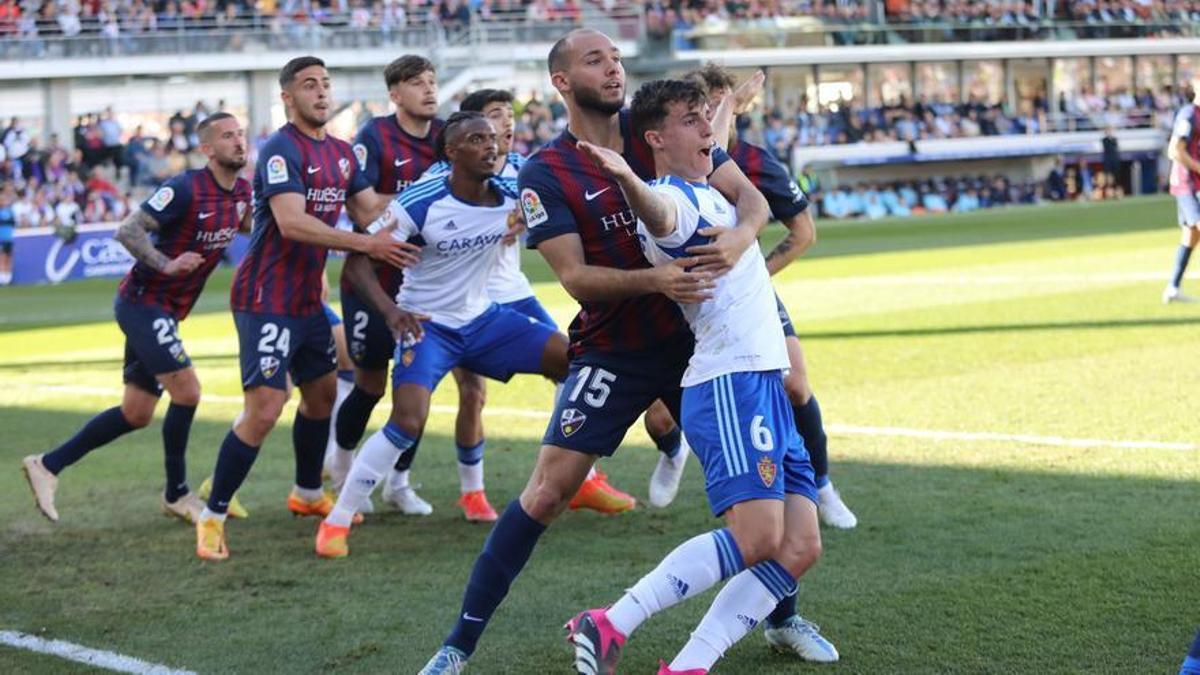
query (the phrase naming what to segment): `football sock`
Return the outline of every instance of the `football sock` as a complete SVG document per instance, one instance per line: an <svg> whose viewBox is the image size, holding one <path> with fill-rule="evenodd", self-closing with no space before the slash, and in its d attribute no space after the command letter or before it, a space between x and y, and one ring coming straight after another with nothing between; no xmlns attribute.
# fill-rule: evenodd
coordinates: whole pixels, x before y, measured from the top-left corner
<svg viewBox="0 0 1200 675"><path fill-rule="evenodd" d="M1192 249L1184 245L1180 245L1177 251L1176 260L1171 283L1171 287L1176 289L1180 288L1187 267L1192 253Z"/></svg>
<svg viewBox="0 0 1200 675"><path fill-rule="evenodd" d="M710 670L725 651L756 627L758 622L784 597L795 592L795 581L782 565L771 559L742 572L729 581L719 593L684 647L670 664L672 670L684 671L694 669Z"/></svg>
<svg viewBox="0 0 1200 675"><path fill-rule="evenodd" d="M681 449L681 432L678 426L673 426L671 430L661 437L655 438L654 441L659 451L666 455L669 458L674 459L679 453Z"/></svg>
<svg viewBox="0 0 1200 675"><path fill-rule="evenodd" d="M207 510L214 514L224 515L227 511L229 502L244 481L257 458L259 448L244 443L231 428L225 438L219 451L212 482L212 487L207 504Z"/></svg>
<svg viewBox="0 0 1200 675"><path fill-rule="evenodd" d="M167 502L174 502L188 493L185 455L191 426L196 410L196 406L185 406L172 402L168 408L162 424L162 434L164 446L164 460L166 477L165 498Z"/></svg>
<svg viewBox="0 0 1200 675"><path fill-rule="evenodd" d="M417 436L410 447L405 450L396 461L394 466L395 472L405 472L410 469L418 450L423 434Z"/></svg>
<svg viewBox="0 0 1200 675"><path fill-rule="evenodd" d="M358 387L354 387L346 397L336 415L335 434L337 444L342 450L352 451L358 446L363 436L372 411L382 397L371 394Z"/></svg>
<svg viewBox="0 0 1200 675"><path fill-rule="evenodd" d="M808 451L813 468L817 487L823 487L828 481L828 472L827 438L824 428L820 408L816 398L812 396L804 405L793 407L794 416L798 430L803 439L805 447Z"/></svg>
<svg viewBox="0 0 1200 675"><path fill-rule="evenodd" d="M322 486L322 473L324 454L331 422L330 418L316 420L306 417L297 410L293 426L293 446L295 458L295 484L298 488L320 491Z"/></svg>
<svg viewBox="0 0 1200 675"><path fill-rule="evenodd" d="M387 489L393 492L409 488L410 486L410 470L397 471L393 468L389 475Z"/></svg>
<svg viewBox="0 0 1200 675"><path fill-rule="evenodd" d="M119 406L101 412L90 420L72 437L54 450L43 455L42 463L50 472L57 475L66 467L76 462L91 451L110 442L134 429L124 416Z"/></svg>
<svg viewBox="0 0 1200 675"><path fill-rule="evenodd" d="M390 421L380 430L367 439L355 460L336 503L327 520L330 524L342 527L349 527L355 514L363 502L368 499L379 481L385 476L399 454L415 441Z"/></svg>
<svg viewBox="0 0 1200 675"><path fill-rule="evenodd" d="M338 371L338 377L336 385L336 393L335 402L332 410L331 417L332 422L326 450L326 457L337 451L339 447L337 443L337 422L342 405L354 389L353 380L353 371ZM343 374L348 372L350 373L350 380L343 379Z"/></svg>
<svg viewBox="0 0 1200 675"><path fill-rule="evenodd" d="M769 626L774 627L779 627L790 618L797 614L797 605L796 600L798 593L794 593L783 598L771 612L766 619Z"/></svg>
<svg viewBox="0 0 1200 675"><path fill-rule="evenodd" d="M468 655L472 654L493 613L506 596L511 584L527 562L536 544L546 527L528 515L515 499L506 507L488 537L471 573L457 621L444 644L459 649Z"/></svg>
<svg viewBox="0 0 1200 675"><path fill-rule="evenodd" d="M653 615L704 591L721 581L743 571L744 563L736 543L728 529L720 529L693 537L671 551L653 571L643 577L605 613L615 628L627 637L642 623Z"/></svg>
<svg viewBox="0 0 1200 675"><path fill-rule="evenodd" d="M477 445L470 447L465 447L461 445L456 445L461 492L464 494L484 489L483 460L485 441L480 441Z"/></svg>
<svg viewBox="0 0 1200 675"><path fill-rule="evenodd" d="M354 386L354 370L352 369L337 370L338 388L339 397L343 399L345 395L342 393L344 385L347 395Z"/></svg>
<svg viewBox="0 0 1200 675"><path fill-rule="evenodd" d="M1190 649L1179 671L1180 675L1200 675L1200 631L1198 631Z"/></svg>

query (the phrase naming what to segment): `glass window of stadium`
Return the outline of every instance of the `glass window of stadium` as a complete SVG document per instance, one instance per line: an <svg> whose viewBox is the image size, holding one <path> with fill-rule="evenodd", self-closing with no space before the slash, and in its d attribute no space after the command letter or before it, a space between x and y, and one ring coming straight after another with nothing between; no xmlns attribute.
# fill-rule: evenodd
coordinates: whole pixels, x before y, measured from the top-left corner
<svg viewBox="0 0 1200 675"><path fill-rule="evenodd" d="M1017 113L1031 113L1039 110L1046 111L1051 107L1048 101L1048 87L1049 63L1047 59L1014 59L1009 61L1009 70L1013 88L1011 101L1015 106Z"/></svg>
<svg viewBox="0 0 1200 675"><path fill-rule="evenodd" d="M44 117L45 107L42 86L37 83L2 83L0 87L0 101L4 102L3 109L0 113L0 132L9 127L12 118L16 116L31 138L41 138L46 122Z"/></svg>
<svg viewBox="0 0 1200 675"><path fill-rule="evenodd" d="M1176 85L1181 88L1189 86L1193 77L1200 73L1200 57L1187 55L1179 55L1177 58L1177 81Z"/></svg>
<svg viewBox="0 0 1200 675"><path fill-rule="evenodd" d="M1170 55L1145 55L1136 57L1136 67L1137 87L1144 90L1148 88L1157 93L1166 87L1174 85L1174 64Z"/></svg>
<svg viewBox="0 0 1200 675"><path fill-rule="evenodd" d="M912 102L913 98L912 67L910 63L876 63L868 65L868 77L869 87L866 104L871 107L900 105L902 101Z"/></svg>
<svg viewBox="0 0 1200 675"><path fill-rule="evenodd" d="M818 103L822 106L830 106L842 103L847 103L859 106L864 105L864 73L862 64L818 65Z"/></svg>
<svg viewBox="0 0 1200 675"><path fill-rule="evenodd" d="M1054 60L1053 69L1053 109L1061 113L1078 113L1081 108L1081 99L1086 95L1091 93L1092 83L1091 61L1086 58L1065 58Z"/></svg>
<svg viewBox="0 0 1200 675"><path fill-rule="evenodd" d="M167 139L171 137L171 119L193 119L197 113L211 112L222 109L246 120L248 89L244 75L238 74L215 74L211 75L180 75L168 77L131 77L75 79L71 84L71 113L73 117L99 114L108 108L112 108L126 138L141 126L143 135Z"/></svg>
<svg viewBox="0 0 1200 675"><path fill-rule="evenodd" d="M1129 57L1104 56L1095 58L1096 80L1096 92L1099 96L1108 97L1127 93L1133 91L1133 59Z"/></svg>
<svg viewBox="0 0 1200 675"><path fill-rule="evenodd" d="M959 63L952 61L942 62L924 62L916 64L916 77L917 93L926 97L928 101L955 103L961 101L961 95L959 77Z"/></svg>
<svg viewBox="0 0 1200 675"><path fill-rule="evenodd" d="M967 61L963 63L964 73L964 84L968 98L987 104L995 104L1004 102L1004 71L1001 62L997 60Z"/></svg>

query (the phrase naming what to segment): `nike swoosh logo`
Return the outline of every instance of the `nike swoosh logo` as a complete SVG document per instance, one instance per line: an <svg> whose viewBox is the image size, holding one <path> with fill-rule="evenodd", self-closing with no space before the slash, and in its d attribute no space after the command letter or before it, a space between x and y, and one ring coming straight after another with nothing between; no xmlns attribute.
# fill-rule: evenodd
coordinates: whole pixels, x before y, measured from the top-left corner
<svg viewBox="0 0 1200 675"><path fill-rule="evenodd" d="M320 171L322 167L314 167L310 166L308 167L307 168L307 173L311 175Z"/></svg>
<svg viewBox="0 0 1200 675"><path fill-rule="evenodd" d="M468 613L464 612L462 616L464 620L475 622L483 622L482 618L472 616Z"/></svg>
<svg viewBox="0 0 1200 675"><path fill-rule="evenodd" d="M212 216L216 212L198 212L198 220L203 220L208 218Z"/></svg>
<svg viewBox="0 0 1200 675"><path fill-rule="evenodd" d="M596 192L585 192L585 200L590 201L612 188L610 186Z"/></svg>
<svg viewBox="0 0 1200 675"><path fill-rule="evenodd" d="M400 160L398 159L394 161L394 165L395 167L399 167L412 161L411 159Z"/></svg>

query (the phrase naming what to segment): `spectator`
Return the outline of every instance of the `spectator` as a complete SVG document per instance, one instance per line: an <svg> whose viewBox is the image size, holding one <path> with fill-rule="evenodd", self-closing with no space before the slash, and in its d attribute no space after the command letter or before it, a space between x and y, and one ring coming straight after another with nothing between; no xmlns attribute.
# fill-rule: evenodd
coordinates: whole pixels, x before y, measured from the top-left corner
<svg viewBox="0 0 1200 675"><path fill-rule="evenodd" d="M1105 128L1105 135L1102 139L1103 191L1103 198L1108 199L1121 197L1121 191L1119 184L1121 169L1121 159L1118 140L1115 134L1115 130L1111 125Z"/></svg>

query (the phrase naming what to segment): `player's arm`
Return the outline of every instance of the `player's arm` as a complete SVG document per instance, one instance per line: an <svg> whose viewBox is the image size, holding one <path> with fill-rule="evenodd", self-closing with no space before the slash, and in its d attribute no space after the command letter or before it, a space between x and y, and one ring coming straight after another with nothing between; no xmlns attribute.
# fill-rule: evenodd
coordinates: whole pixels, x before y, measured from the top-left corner
<svg viewBox="0 0 1200 675"><path fill-rule="evenodd" d="M798 258L816 242L816 227L809 208L783 221L787 231L785 237L766 255L765 260L769 274L773 276Z"/></svg>
<svg viewBox="0 0 1200 675"><path fill-rule="evenodd" d="M389 297L380 284L373 265L366 255L352 253L347 258L342 270L342 276L354 289L359 298L384 317L389 328L398 341L404 339L408 333L418 342L423 336L421 321L428 320L428 316L411 313L399 308L393 298Z"/></svg>
<svg viewBox="0 0 1200 675"><path fill-rule="evenodd" d="M305 195L295 192L281 192L270 197L268 204L282 235L287 239L331 249L360 253L400 268L416 263L415 247L408 243L395 240L386 229L369 235L339 230L308 214L305 209Z"/></svg>
<svg viewBox="0 0 1200 675"><path fill-rule="evenodd" d="M377 220L386 211L395 195L377 193L371 186L367 188L355 193L347 198L346 205L347 214L354 223L364 226Z"/></svg>
<svg viewBox="0 0 1200 675"><path fill-rule="evenodd" d="M735 206L737 217L737 226L733 228L712 227L699 230L699 234L710 238L710 243L685 249L690 257L686 259L697 271L708 272L719 275L729 272L767 224L770 213L766 199L737 166L733 161L726 160L718 166L709 178L709 184L720 192Z"/></svg>
<svg viewBox="0 0 1200 675"><path fill-rule="evenodd" d="M134 258L154 270L168 276L179 276L191 273L204 262L203 256L193 251L187 251L174 258L169 258L155 247L148 233L161 231L165 227L172 227L187 214L191 201L191 194L186 181L176 178L159 188L154 195L128 214L118 228L115 238L124 245Z"/></svg>
<svg viewBox="0 0 1200 675"><path fill-rule="evenodd" d="M687 271L676 264L632 270L586 264L581 240L578 234L565 233L543 241L536 246L569 294L579 302L601 302L616 301L651 293L661 293L678 302L688 304L707 300L714 285L710 275Z"/></svg>
<svg viewBox="0 0 1200 675"><path fill-rule="evenodd" d="M632 169L621 155L611 149L580 141L577 146L603 170L616 180L635 216L644 223L649 232L656 237L666 237L677 229L675 204L664 195L654 192Z"/></svg>
<svg viewBox="0 0 1200 675"><path fill-rule="evenodd" d="M1200 163L1189 154L1187 147L1187 140L1185 136L1173 135L1168 146L1168 158L1173 161L1181 164L1190 171L1200 173Z"/></svg>
<svg viewBox="0 0 1200 675"><path fill-rule="evenodd" d="M766 78L762 70L758 70L749 78L737 86L735 90L725 97L714 112L711 122L715 139L722 148L728 150L734 137L734 123L737 116L748 111L754 100L761 91Z"/></svg>

